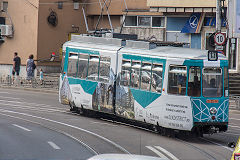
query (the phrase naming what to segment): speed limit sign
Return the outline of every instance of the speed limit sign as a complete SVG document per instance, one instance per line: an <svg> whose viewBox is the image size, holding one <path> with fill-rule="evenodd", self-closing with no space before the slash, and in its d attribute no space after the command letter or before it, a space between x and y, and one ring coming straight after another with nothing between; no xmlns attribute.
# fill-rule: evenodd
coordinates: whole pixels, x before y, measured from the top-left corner
<svg viewBox="0 0 240 160"><path fill-rule="evenodd" d="M225 43L226 39L225 34L221 33L216 33L214 37L214 40L216 44L221 46L222 45Z"/></svg>

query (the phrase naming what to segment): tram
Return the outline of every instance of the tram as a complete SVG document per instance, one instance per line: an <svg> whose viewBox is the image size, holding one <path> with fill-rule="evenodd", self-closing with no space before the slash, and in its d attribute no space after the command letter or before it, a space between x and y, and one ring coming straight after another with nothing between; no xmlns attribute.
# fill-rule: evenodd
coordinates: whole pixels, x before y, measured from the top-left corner
<svg viewBox="0 0 240 160"><path fill-rule="evenodd" d="M117 117L153 125L160 131L167 129L178 131L184 131L195 132L200 134L213 133L227 131L228 125L229 105L228 72L228 59L223 55L203 50L175 47L157 46L148 42L136 41L107 38L77 35L72 37L72 40L65 43L63 47L62 70L60 78L59 95L59 101L63 104L68 104L71 110L78 110L81 114L85 110L106 113Z"/></svg>

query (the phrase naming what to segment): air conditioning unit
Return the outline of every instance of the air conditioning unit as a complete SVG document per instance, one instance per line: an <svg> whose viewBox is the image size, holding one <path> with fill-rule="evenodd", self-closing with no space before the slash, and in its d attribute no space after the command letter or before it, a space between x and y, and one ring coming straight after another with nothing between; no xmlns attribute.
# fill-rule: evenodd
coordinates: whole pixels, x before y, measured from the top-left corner
<svg viewBox="0 0 240 160"><path fill-rule="evenodd" d="M11 25L0 25L1 35L3 36L12 37L13 35L13 26Z"/></svg>

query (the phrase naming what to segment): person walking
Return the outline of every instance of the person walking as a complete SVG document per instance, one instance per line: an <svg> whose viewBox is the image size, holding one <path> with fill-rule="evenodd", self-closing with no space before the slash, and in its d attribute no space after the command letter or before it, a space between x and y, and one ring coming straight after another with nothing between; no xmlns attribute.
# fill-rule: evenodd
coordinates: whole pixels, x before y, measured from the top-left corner
<svg viewBox="0 0 240 160"><path fill-rule="evenodd" d="M43 85L43 71L41 67L39 71L39 76L40 84Z"/></svg>
<svg viewBox="0 0 240 160"><path fill-rule="evenodd" d="M31 83L32 83L34 75L34 71L36 67L36 66L33 59L35 57L31 54L29 57L29 60L28 58L26 67L27 75L27 80Z"/></svg>
<svg viewBox="0 0 240 160"><path fill-rule="evenodd" d="M17 52L15 52L14 55L13 62L12 77L12 84L14 84L15 74L16 73L17 78L16 79L18 85L19 78L20 68L21 62L21 58L19 57Z"/></svg>

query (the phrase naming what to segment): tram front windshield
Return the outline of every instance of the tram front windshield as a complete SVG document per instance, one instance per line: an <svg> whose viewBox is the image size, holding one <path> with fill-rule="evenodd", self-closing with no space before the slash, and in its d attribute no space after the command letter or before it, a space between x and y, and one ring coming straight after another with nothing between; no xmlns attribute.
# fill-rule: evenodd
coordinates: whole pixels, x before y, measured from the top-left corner
<svg viewBox="0 0 240 160"><path fill-rule="evenodd" d="M222 80L223 82L222 73L222 69L220 68L204 68L203 71L202 88L203 86L203 96L206 97L222 97L223 91L223 85Z"/></svg>

